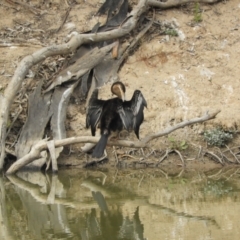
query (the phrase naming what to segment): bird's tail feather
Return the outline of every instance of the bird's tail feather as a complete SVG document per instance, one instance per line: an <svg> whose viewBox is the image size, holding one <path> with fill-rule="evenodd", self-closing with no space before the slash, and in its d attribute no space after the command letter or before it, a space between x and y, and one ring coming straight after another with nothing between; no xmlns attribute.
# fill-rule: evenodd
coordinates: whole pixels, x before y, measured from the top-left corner
<svg viewBox="0 0 240 240"><path fill-rule="evenodd" d="M107 144L109 134L102 134L100 139L94 149L93 154L92 152L92 157L97 158L103 157L102 156L103 154L106 146Z"/></svg>

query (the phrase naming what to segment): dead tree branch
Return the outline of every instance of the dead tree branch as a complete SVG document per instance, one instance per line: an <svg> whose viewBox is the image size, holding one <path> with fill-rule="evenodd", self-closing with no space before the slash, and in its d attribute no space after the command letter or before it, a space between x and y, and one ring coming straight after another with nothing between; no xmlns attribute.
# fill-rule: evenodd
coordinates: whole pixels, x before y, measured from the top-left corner
<svg viewBox="0 0 240 240"><path fill-rule="evenodd" d="M156 138L164 136L180 128L194 124L203 122L215 118L220 111L218 110L211 114L207 113L201 117L188 120L184 121L161 132L147 136L140 141L129 141L125 140L111 141L108 142L108 145L113 146L118 146L136 148L140 148L147 147L149 142ZM47 144L48 139L44 139L33 146L30 152L20 159L15 162L7 171L6 174L12 174L19 170L22 167L39 158L42 151L48 149L48 142ZM99 141L99 137L94 137L88 136L90 137L73 137L54 141L55 148L72 144L81 143L96 143Z"/></svg>
<svg viewBox="0 0 240 240"><path fill-rule="evenodd" d="M160 8L162 9L166 9L179 6L183 4L189 3L192 2L209 3L215 3L220 1L218 0L169 0L165 2L163 2L155 0L149 0L148 3L149 6L154 7Z"/></svg>
<svg viewBox="0 0 240 240"><path fill-rule="evenodd" d="M208 120L215 118L216 116L220 111L219 109L211 114L208 113L208 112L203 116L199 118L196 118L189 120L181 122L178 124L172 127L167 128L167 129L162 132L158 132L145 137L141 142L144 142L145 144L156 138L161 137L165 135L167 135L172 132L176 130L176 129L183 128L183 127L197 123L201 123Z"/></svg>

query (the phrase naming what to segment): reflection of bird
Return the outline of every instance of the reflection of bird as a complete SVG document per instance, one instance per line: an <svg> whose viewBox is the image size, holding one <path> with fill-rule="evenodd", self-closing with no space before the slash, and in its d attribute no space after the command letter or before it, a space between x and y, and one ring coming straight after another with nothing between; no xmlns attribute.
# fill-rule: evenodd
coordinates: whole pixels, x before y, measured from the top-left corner
<svg viewBox="0 0 240 240"><path fill-rule="evenodd" d="M94 150L92 156L98 158L102 156L107 143L108 138L111 132L118 131L125 129L129 131L134 130L135 134L139 139L139 129L144 119L144 112L143 114L144 107L147 107L147 103L142 94L140 90L135 90L131 100L129 101L125 101L125 93L126 89L124 84L121 82L114 82L111 88L112 93L118 97L106 100L102 100L98 99L98 91L99 90L95 89L90 99L88 109L87 107L86 128L91 127L91 131L93 136L95 136L96 128L99 122L101 137Z"/></svg>

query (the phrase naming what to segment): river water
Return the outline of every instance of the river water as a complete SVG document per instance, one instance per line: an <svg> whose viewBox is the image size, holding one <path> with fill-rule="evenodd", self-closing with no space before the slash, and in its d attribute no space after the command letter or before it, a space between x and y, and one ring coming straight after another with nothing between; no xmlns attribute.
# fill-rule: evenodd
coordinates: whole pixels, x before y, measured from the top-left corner
<svg viewBox="0 0 240 240"><path fill-rule="evenodd" d="M240 169L235 168L219 169L214 169L210 171L184 170L180 168L173 171L169 171L161 169L147 169L125 170L115 169L110 171L104 170L62 170L56 175L30 172L21 172L14 176L0 178L1 198L1 209L0 214L1 220L0 239L72 239L95 240L102 239L106 240L123 239L146 239L150 240L169 239L239 239L240 233L239 221L240 217Z"/></svg>

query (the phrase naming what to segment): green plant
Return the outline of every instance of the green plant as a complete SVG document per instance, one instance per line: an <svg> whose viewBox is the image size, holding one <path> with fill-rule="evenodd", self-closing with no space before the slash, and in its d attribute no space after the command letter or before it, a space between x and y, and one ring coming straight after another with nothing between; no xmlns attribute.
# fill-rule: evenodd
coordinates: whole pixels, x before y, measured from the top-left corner
<svg viewBox="0 0 240 240"><path fill-rule="evenodd" d="M195 3L194 12L194 21L197 23L202 22L202 15L200 7L198 2Z"/></svg>
<svg viewBox="0 0 240 240"><path fill-rule="evenodd" d="M178 36L178 34L177 30L176 30L172 28L168 28L165 30L165 34L167 35L174 36Z"/></svg>
<svg viewBox="0 0 240 240"><path fill-rule="evenodd" d="M215 128L215 129L205 131L204 134L204 139L207 143L208 145L221 147L223 146L233 138L233 136L232 132L228 132L223 130L219 128Z"/></svg>
<svg viewBox="0 0 240 240"><path fill-rule="evenodd" d="M188 147L188 145L186 141L185 140L181 141L177 140L172 137L168 137L168 139L170 143L170 147L171 149L182 150L186 150Z"/></svg>

